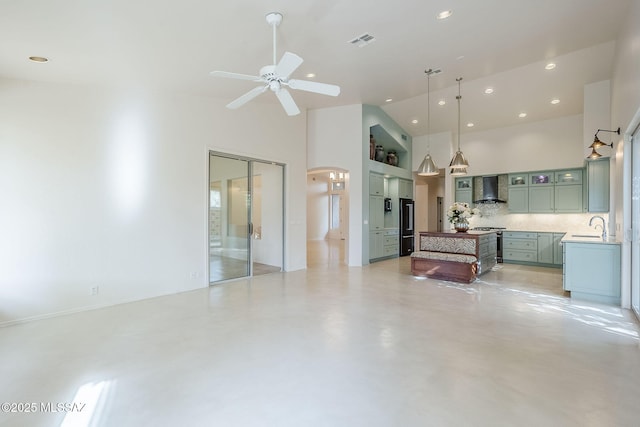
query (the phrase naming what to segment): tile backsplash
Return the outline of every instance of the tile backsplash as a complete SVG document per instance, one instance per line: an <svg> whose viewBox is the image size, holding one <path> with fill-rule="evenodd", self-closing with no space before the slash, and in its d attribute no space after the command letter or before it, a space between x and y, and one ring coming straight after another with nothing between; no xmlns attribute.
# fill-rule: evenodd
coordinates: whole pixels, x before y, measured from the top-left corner
<svg viewBox="0 0 640 427"><path fill-rule="evenodd" d="M487 205L480 207L480 215L473 216L470 220L470 227L504 227L510 230L535 231L595 233L601 233L600 228L596 229L588 225L590 218L596 215L602 216L605 220L609 229L609 217L608 213L602 214L581 213L577 214L509 214L506 205L501 204L499 205ZM598 221L594 225L602 222Z"/></svg>

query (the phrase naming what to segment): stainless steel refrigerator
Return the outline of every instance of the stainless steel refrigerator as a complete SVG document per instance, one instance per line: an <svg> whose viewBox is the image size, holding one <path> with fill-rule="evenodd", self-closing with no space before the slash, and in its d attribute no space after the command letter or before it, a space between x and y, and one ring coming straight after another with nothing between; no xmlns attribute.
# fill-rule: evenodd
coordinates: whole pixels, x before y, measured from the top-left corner
<svg viewBox="0 0 640 427"><path fill-rule="evenodd" d="M410 255L414 250L414 201L410 199L399 198L399 229L400 249L399 256L405 256Z"/></svg>

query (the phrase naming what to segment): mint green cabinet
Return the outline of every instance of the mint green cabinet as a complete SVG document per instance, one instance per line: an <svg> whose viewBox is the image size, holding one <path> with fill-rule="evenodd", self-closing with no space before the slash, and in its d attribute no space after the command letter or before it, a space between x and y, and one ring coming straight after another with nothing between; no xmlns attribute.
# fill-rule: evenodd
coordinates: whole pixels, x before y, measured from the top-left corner
<svg viewBox="0 0 640 427"><path fill-rule="evenodd" d="M563 242L565 250L564 277L564 289L570 291L572 298L581 299L602 303L620 305L621 284L620 269L620 244Z"/></svg>
<svg viewBox="0 0 640 427"><path fill-rule="evenodd" d="M593 160L587 161L587 184L588 188L587 197L587 210L591 213L605 213L610 211L610 161L608 157L603 159Z"/></svg>
<svg viewBox="0 0 640 427"><path fill-rule="evenodd" d="M508 207L510 212L515 213L529 213L529 173L522 173L520 174L508 174Z"/></svg>
<svg viewBox="0 0 640 427"><path fill-rule="evenodd" d="M374 173L369 173L369 194L373 195L384 196L384 176L380 174Z"/></svg>
<svg viewBox="0 0 640 427"><path fill-rule="evenodd" d="M563 262L563 249L561 244L561 240L565 233L553 233L553 264L555 265L562 266Z"/></svg>
<svg viewBox="0 0 640 427"><path fill-rule="evenodd" d="M533 186L529 187L529 213L551 213L555 212L555 194L553 186L541 185L539 186Z"/></svg>
<svg viewBox="0 0 640 427"><path fill-rule="evenodd" d="M473 202L473 177L464 177L460 178L455 178L455 202L467 203L471 206Z"/></svg>
<svg viewBox="0 0 640 427"><path fill-rule="evenodd" d="M537 233L537 262L545 264L553 264L554 258L553 237L553 233Z"/></svg>
<svg viewBox="0 0 640 427"><path fill-rule="evenodd" d="M554 210L558 213L579 213L583 212L583 173L582 169L575 169L571 170L557 171L555 174L555 197Z"/></svg>
<svg viewBox="0 0 640 427"><path fill-rule="evenodd" d="M388 192L389 196L393 199L400 198L413 199L413 181L400 178L394 178L388 180Z"/></svg>
<svg viewBox="0 0 640 427"><path fill-rule="evenodd" d="M369 259L371 260L383 257L384 255L384 233L381 229L377 231L369 232Z"/></svg>
<svg viewBox="0 0 640 427"><path fill-rule="evenodd" d="M382 230L384 227L384 198L381 196L369 196L369 231Z"/></svg>
<svg viewBox="0 0 640 427"><path fill-rule="evenodd" d="M503 234L503 262L526 263L538 263L537 237L537 233L533 232L527 232L505 231Z"/></svg>

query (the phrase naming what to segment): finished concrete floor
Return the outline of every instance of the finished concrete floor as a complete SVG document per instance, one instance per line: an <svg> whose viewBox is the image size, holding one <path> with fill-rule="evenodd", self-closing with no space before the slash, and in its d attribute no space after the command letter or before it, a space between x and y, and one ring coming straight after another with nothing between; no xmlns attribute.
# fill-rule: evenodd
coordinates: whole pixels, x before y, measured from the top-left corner
<svg viewBox="0 0 640 427"><path fill-rule="evenodd" d="M209 288L33 322L0 328L0 402L87 403L81 411L43 412L41 405L35 413L0 412L1 426L59 426L64 421L76 426L406 426L640 426L640 366L639 325L631 312L615 307L570 300L562 290L562 270L502 264L470 285L411 277L408 257L350 268L335 262L317 262L304 271L277 273L215 285Z"/></svg>

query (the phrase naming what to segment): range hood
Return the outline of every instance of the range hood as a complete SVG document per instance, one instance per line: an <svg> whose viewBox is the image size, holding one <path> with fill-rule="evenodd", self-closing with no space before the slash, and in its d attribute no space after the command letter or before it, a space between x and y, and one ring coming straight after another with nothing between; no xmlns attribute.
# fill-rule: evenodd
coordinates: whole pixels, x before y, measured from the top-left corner
<svg viewBox="0 0 640 427"><path fill-rule="evenodd" d="M493 176L486 176L482 177L483 183L482 199L474 201L474 203L479 204L504 203L506 203L506 201L499 198L498 195L498 176L497 175Z"/></svg>

